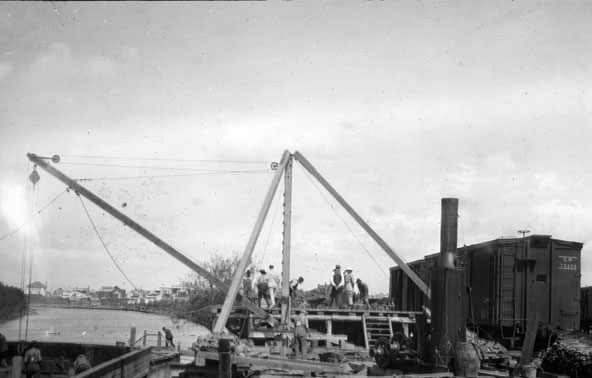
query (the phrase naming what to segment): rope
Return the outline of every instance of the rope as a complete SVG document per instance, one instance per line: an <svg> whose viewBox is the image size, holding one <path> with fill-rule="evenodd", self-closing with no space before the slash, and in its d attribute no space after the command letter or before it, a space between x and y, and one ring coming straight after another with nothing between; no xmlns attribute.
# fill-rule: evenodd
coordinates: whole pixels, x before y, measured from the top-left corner
<svg viewBox="0 0 592 378"><path fill-rule="evenodd" d="M164 161L187 162L203 162L226 163L236 163L259 164L263 163L267 164L270 162L266 161L261 161L239 160L221 160L199 159L182 159L160 158L151 158L129 157L120 157L98 156L72 155L59 155L65 157L83 158L96 159L104 159L127 160L134 160L157 161Z"/></svg>
<svg viewBox="0 0 592 378"><path fill-rule="evenodd" d="M273 228L277 214L279 206L280 200L278 200L276 204L276 207L274 211L274 215L271 222L266 243L265 242L263 253L258 265L259 268L263 262L266 252L267 248Z"/></svg>
<svg viewBox="0 0 592 378"><path fill-rule="evenodd" d="M110 180L135 179L146 179L157 178L180 177L196 176L215 175L225 174L256 173L268 173L271 171L265 170L254 170L246 171L248 170L238 171L225 171L221 170L221 171L210 172L206 173L180 174L156 175L130 176L111 177L95 178L85 178L75 179L76 182L99 180L105 181Z"/></svg>
<svg viewBox="0 0 592 378"><path fill-rule="evenodd" d="M128 277L121 268L109 250L107 246L96 227L94 222L83 201L79 194L77 193L78 198L79 198L83 208L93 228L105 250L117 268L128 282L133 286L135 290L140 291L136 286Z"/></svg>
<svg viewBox="0 0 592 378"><path fill-rule="evenodd" d="M385 276L385 277L389 278L389 276L383 269L383 268L376 260L362 242L345 221L342 216L338 213L332 203L331 204L324 194L318 187L307 172L303 169L302 171L306 174L305 175L313 185L315 188L333 211L339 218L346 227L354 237L362 248L366 253L374 262L380 270Z"/></svg>
<svg viewBox="0 0 592 378"><path fill-rule="evenodd" d="M34 216L31 216L22 224L17 228L14 230L9 232L1 237L0 236L0 240L2 240L10 235L12 235L18 232L19 231L33 219L34 219ZM66 189L53 199L37 212L37 214L41 214L46 208L54 202L65 193L67 192L67 189Z"/></svg>

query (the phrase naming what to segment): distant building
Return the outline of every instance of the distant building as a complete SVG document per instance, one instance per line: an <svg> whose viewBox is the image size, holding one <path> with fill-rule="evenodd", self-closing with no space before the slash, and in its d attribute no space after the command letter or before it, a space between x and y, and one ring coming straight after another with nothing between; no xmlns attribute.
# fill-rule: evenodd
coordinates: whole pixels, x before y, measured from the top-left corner
<svg viewBox="0 0 592 378"><path fill-rule="evenodd" d="M32 295L38 295L45 296L47 293L47 286L42 283L38 281L36 281L27 286L28 290L29 288L29 293Z"/></svg>
<svg viewBox="0 0 592 378"><path fill-rule="evenodd" d="M97 293L98 297L102 299L125 299L126 297L126 290L122 289L117 286L103 286Z"/></svg>

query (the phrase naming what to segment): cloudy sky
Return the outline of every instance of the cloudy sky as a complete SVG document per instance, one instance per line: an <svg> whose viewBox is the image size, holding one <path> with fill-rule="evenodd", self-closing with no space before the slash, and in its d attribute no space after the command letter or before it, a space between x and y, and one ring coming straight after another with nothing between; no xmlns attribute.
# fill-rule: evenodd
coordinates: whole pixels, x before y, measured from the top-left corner
<svg viewBox="0 0 592 378"><path fill-rule="evenodd" d="M592 148L592 6L589 2L463 1L339 1L263 2L99 3L0 2L0 237L0 281L16 286L30 278L58 287L116 285L133 288L110 258L93 228L92 220L116 263L134 285L146 289L179 283L190 270L85 200L65 191L65 185L40 169L41 180L33 187L26 178L33 169L25 154L61 155L57 168L91 190L195 260L204 263L214 255L242 254L274 174L269 164L279 160L284 150L300 151L389 244L409 262L439 250L440 198L459 197L459 245L468 245L506 236L518 236L517 229L584 243L582 284L592 285L592 199L590 195ZM394 264L297 163L294 168L294 196L291 276L305 276L305 290L327 281L333 264L351 265L375 292L388 292L388 268ZM252 258L258 265L281 264L282 197L277 195ZM10 233L30 219L17 233ZM29 254L23 267L23 252Z"/></svg>

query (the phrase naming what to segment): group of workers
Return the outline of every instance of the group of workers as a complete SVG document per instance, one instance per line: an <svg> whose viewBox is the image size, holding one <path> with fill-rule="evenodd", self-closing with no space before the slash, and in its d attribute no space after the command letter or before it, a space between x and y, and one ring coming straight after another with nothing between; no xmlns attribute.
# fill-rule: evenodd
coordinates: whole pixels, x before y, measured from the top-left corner
<svg viewBox="0 0 592 378"><path fill-rule="evenodd" d="M349 309L353 308L354 302L354 297L355 285L358 288L360 300L364 307L368 308L370 307L368 299L368 285L359 278L355 279L353 275L353 270L350 266L342 272L341 267L338 263L333 270L330 281L331 288L330 295L330 299L328 307L335 305L340 308L345 306ZM347 304L341 304L344 300Z"/></svg>
<svg viewBox="0 0 592 378"><path fill-rule="evenodd" d="M281 285L281 276L276 273L273 265L269 265L268 270L262 269L252 268L246 271L242 284L241 290L241 294L260 307L262 304L262 300L264 300L267 308L272 308L276 306L276 298L278 293L278 289ZM305 280L301 277L294 279L289 282L290 296L293 299L299 285Z"/></svg>
<svg viewBox="0 0 592 378"><path fill-rule="evenodd" d="M359 297L360 301L365 308L370 308L368 297L368 285L359 278L355 279L353 273L353 269L349 267L342 271L341 267L338 263L333 270L330 281L329 307L335 306L341 308L345 307L349 309L353 308L354 302L354 294L356 286L359 293ZM252 268L246 271L242 284L241 290L241 294L245 296L260 307L262 306L262 300L264 300L267 308L272 308L276 306L276 302L277 288L281 286L281 276L276 273L273 265L269 265L268 270L262 269ZM294 301L298 286L304 282L303 276L289 281L290 298Z"/></svg>
<svg viewBox="0 0 592 378"><path fill-rule="evenodd" d="M26 378L39 378L43 367L43 359L40 347L36 340L34 340L27 344L24 341L19 343L18 351L22 351L22 353L19 352L22 356ZM91 368L91 365L85 355L81 354L73 361L71 367L73 376ZM8 366L6 359L8 355L8 344L4 335L0 334L0 363L2 367ZM61 365L56 365L66 369L67 366Z"/></svg>

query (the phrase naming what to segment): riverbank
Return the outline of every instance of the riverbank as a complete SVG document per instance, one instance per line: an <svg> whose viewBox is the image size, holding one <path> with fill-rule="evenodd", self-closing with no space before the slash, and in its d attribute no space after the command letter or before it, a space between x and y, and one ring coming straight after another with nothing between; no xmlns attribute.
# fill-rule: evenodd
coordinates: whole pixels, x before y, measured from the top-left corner
<svg viewBox="0 0 592 378"><path fill-rule="evenodd" d="M133 311L124 311L108 309L84 308L61 308L35 307L37 314L31 314L27 317L0 322L0 333L4 334L8 340L13 341L23 339L53 342L64 342L98 344L113 345L118 342L129 343L131 327L136 327L136 338L142 337L145 331L153 336L166 327L172 330L175 342L180 343L184 347L188 347L195 341L197 337L207 335L210 330L200 325L189 321L175 319L167 316ZM156 340L155 336L148 342L155 344Z"/></svg>

